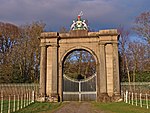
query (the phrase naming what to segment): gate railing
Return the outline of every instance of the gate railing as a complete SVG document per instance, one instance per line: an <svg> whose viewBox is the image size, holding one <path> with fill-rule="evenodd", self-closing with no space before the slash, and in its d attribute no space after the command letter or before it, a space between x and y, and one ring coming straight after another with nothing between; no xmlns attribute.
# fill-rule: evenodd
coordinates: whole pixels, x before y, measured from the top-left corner
<svg viewBox="0 0 150 113"><path fill-rule="evenodd" d="M69 100L71 97L72 95L72 101L74 97L75 98L77 98L74 100L80 100L78 101L87 100L95 100L96 98L96 74L94 74L94 75L86 79L78 81L79 80L75 80L70 78L65 75L63 75L64 77L64 86L63 97L65 98L64 100ZM71 89L72 88L74 89ZM68 96L68 99L67 98Z"/></svg>

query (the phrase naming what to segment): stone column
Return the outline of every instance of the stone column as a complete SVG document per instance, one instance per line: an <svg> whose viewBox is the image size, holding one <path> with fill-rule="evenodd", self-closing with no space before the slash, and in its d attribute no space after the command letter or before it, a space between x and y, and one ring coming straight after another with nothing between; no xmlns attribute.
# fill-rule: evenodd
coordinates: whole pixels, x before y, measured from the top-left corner
<svg viewBox="0 0 150 113"><path fill-rule="evenodd" d="M106 74L106 65L105 52L105 46L106 45L102 44L100 46L100 93L105 94L107 93L107 87Z"/></svg>
<svg viewBox="0 0 150 113"><path fill-rule="evenodd" d="M62 74L62 63L63 62L59 61L60 62L59 67L59 96L60 100L58 101L62 102L63 98L63 94L62 91L63 87L62 84L63 86L62 81L62 77L63 79Z"/></svg>
<svg viewBox="0 0 150 113"><path fill-rule="evenodd" d="M107 78L107 92L110 97L112 97L114 93L114 80L113 73L114 75L113 70L114 66L113 65L113 48L112 44L108 43L110 44L108 44L105 46L106 58L106 70L107 74L106 72Z"/></svg>
<svg viewBox="0 0 150 113"><path fill-rule="evenodd" d="M118 43L116 42L117 43L113 43L113 53L114 61L113 59L114 63L114 69L113 67L114 72L113 70L114 75L114 94L115 96L119 96L120 98L120 84L119 71L119 64L118 51Z"/></svg>
<svg viewBox="0 0 150 113"><path fill-rule="evenodd" d="M47 81L46 91L48 98L49 96L51 100L50 101L55 98L55 99L58 98L58 78L57 80L58 76L58 51L57 44L53 44L49 46L48 45L47 52L47 78L46 82Z"/></svg>
<svg viewBox="0 0 150 113"><path fill-rule="evenodd" d="M107 93L107 85L106 70L106 66L105 51L105 45L104 44L100 44L100 81L99 79L100 85L100 94L98 96L98 101L105 102L110 101L110 98Z"/></svg>
<svg viewBox="0 0 150 113"><path fill-rule="evenodd" d="M58 76L58 48L56 47L58 47L56 43L54 46L53 44L52 51L52 56L53 54L52 61L52 93L51 91L52 96L54 96L58 95L58 78L57 80Z"/></svg>
<svg viewBox="0 0 150 113"><path fill-rule="evenodd" d="M43 44L41 44L41 53L40 66L40 95L41 97L45 97L46 91L46 46L43 42Z"/></svg>
<svg viewBox="0 0 150 113"><path fill-rule="evenodd" d="M47 96L51 96L52 90L52 56L53 58L52 51L52 47L49 45L47 48L47 67L46 80L46 92Z"/></svg>

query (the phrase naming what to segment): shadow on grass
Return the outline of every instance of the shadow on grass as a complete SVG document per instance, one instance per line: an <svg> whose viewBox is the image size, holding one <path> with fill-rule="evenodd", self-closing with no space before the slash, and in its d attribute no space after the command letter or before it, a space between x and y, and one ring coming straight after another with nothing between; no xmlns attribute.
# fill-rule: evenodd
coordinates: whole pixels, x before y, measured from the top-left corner
<svg viewBox="0 0 150 113"><path fill-rule="evenodd" d="M56 103L42 102L36 102L27 107L22 109L23 110L20 110L14 113L40 113L44 112L45 113L49 113L59 108L62 104L63 103Z"/></svg>

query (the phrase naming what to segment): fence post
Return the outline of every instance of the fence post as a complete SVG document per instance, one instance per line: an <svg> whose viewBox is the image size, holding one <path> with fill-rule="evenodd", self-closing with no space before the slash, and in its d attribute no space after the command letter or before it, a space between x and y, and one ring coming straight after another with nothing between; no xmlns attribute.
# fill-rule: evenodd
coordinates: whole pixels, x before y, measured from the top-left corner
<svg viewBox="0 0 150 113"><path fill-rule="evenodd" d="M21 105L20 107L22 110L23 106L23 94L21 94Z"/></svg>
<svg viewBox="0 0 150 113"><path fill-rule="evenodd" d="M148 101L148 96L146 92L146 102L147 110L149 108Z"/></svg>
<svg viewBox="0 0 150 113"><path fill-rule="evenodd" d="M33 94L35 94L33 89L32 94L32 103L34 103L35 97L35 95Z"/></svg>
<svg viewBox="0 0 150 113"><path fill-rule="evenodd" d="M1 90L1 113L3 113L3 92Z"/></svg>
<svg viewBox="0 0 150 113"><path fill-rule="evenodd" d="M27 107L25 106L26 104L25 105L26 94L24 94L24 99L23 97L24 103L24 107Z"/></svg>
<svg viewBox="0 0 150 113"><path fill-rule="evenodd" d="M137 105L137 93L135 93L136 103L136 107Z"/></svg>
<svg viewBox="0 0 150 113"><path fill-rule="evenodd" d="M28 106L28 91L26 95L27 97L26 102L26 106Z"/></svg>
<svg viewBox="0 0 150 113"><path fill-rule="evenodd" d="M142 93L140 93L140 107L142 107Z"/></svg>
<svg viewBox="0 0 150 113"><path fill-rule="evenodd" d="M17 110L19 110L19 93L18 95L18 101L17 106Z"/></svg>
<svg viewBox="0 0 150 113"><path fill-rule="evenodd" d="M8 107L8 113L10 113L10 96L9 94L9 98Z"/></svg>
<svg viewBox="0 0 150 113"><path fill-rule="evenodd" d="M132 98L131 96L132 104L133 106L133 91L132 93Z"/></svg>
<svg viewBox="0 0 150 113"><path fill-rule="evenodd" d="M15 94L14 96L14 100L13 104L14 102L13 107L13 112L15 112Z"/></svg>
<svg viewBox="0 0 150 113"><path fill-rule="evenodd" d="M130 105L130 91L129 93L129 96L128 99Z"/></svg>
<svg viewBox="0 0 150 113"><path fill-rule="evenodd" d="M30 90L29 92L29 106L30 104Z"/></svg>
<svg viewBox="0 0 150 113"><path fill-rule="evenodd" d="M126 103L128 103L128 91L126 89Z"/></svg>

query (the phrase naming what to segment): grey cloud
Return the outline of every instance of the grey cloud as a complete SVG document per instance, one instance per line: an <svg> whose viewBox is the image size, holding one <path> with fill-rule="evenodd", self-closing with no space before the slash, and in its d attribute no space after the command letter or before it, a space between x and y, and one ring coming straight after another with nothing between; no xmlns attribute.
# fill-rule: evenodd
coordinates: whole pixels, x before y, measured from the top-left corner
<svg viewBox="0 0 150 113"><path fill-rule="evenodd" d="M150 10L149 6L150 2L149 0L97 0L1 0L0 9L0 21L8 21L17 24L22 24L29 23L33 21L36 21L41 20L45 22L49 28L56 30L60 30L59 29L60 26L64 26L69 27L73 19L76 19L76 17L80 11L83 11L84 15L83 14L83 18L88 19L91 27L95 29L101 29L111 27L116 27L121 24L126 25L124 26L130 27L131 24L135 17L142 12Z"/></svg>

